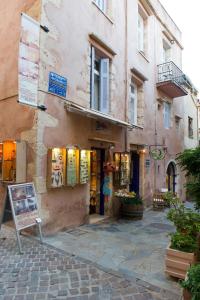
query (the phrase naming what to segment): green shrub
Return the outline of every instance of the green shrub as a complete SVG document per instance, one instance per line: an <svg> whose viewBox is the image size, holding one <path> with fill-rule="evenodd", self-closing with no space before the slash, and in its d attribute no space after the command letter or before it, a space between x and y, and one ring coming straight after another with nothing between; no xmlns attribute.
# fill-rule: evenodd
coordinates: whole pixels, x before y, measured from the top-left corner
<svg viewBox="0 0 200 300"><path fill-rule="evenodd" d="M170 234L171 238L171 243L170 248L181 251L191 253L197 252L198 248L198 246L197 239L191 236L186 234L187 235L177 232L176 233L172 233Z"/></svg>
<svg viewBox="0 0 200 300"><path fill-rule="evenodd" d="M195 265L191 266L189 270L188 269L187 277L185 280L180 283L182 287L186 289L190 292L192 296L192 300L200 300L200 264Z"/></svg>

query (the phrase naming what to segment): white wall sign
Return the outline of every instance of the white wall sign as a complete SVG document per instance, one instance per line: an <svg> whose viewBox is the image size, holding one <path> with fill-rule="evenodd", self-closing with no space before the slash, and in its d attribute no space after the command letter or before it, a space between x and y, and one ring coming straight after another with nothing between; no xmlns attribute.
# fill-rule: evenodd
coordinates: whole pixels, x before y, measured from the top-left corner
<svg viewBox="0 0 200 300"><path fill-rule="evenodd" d="M26 15L22 13L21 20L21 32L19 48L18 72L19 96L19 102L22 103L34 106L37 106L39 73L39 46L40 26L38 22Z"/></svg>

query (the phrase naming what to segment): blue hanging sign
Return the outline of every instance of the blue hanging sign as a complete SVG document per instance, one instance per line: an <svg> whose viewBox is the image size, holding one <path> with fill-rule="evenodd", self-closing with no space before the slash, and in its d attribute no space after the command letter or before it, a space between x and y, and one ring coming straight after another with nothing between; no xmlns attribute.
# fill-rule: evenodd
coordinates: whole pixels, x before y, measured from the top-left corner
<svg viewBox="0 0 200 300"><path fill-rule="evenodd" d="M66 78L59 75L53 72L50 72L49 75L49 82L48 91L54 94L64 97L66 97L67 87L67 80Z"/></svg>

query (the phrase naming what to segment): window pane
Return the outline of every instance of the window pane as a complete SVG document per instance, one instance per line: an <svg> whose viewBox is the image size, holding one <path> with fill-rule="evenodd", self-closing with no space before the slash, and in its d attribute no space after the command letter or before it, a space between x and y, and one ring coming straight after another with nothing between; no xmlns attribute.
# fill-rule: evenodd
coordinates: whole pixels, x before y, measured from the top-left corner
<svg viewBox="0 0 200 300"><path fill-rule="evenodd" d="M99 77L96 73L94 76L94 106L93 108L97 110L101 109L100 108L100 86L99 88L100 82Z"/></svg>
<svg viewBox="0 0 200 300"><path fill-rule="evenodd" d="M139 13L138 18L138 50L143 51L144 51L144 21L141 15Z"/></svg>

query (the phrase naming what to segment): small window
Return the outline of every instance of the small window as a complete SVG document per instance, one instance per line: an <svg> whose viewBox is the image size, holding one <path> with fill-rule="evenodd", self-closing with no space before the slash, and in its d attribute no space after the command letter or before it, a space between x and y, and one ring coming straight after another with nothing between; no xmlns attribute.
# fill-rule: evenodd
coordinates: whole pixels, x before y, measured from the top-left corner
<svg viewBox="0 0 200 300"><path fill-rule="evenodd" d="M94 0L94 3L105 13L107 9L107 0Z"/></svg>
<svg viewBox="0 0 200 300"><path fill-rule="evenodd" d="M171 127L171 104L167 102L164 102L164 126L167 130L168 129Z"/></svg>
<svg viewBox="0 0 200 300"><path fill-rule="evenodd" d="M130 87L130 100L129 115L130 113L129 117L131 124L135 124L136 126L137 122L137 104L138 100L137 102L138 96L137 98L138 90L137 86L132 80Z"/></svg>
<svg viewBox="0 0 200 300"><path fill-rule="evenodd" d="M109 71L110 67L109 66L110 62L109 58L102 57L94 47L92 47L91 50L92 53L91 58L91 108L95 110L100 111L104 113L108 113L109 111Z"/></svg>
<svg viewBox="0 0 200 300"><path fill-rule="evenodd" d="M188 134L189 138L193 138L193 119L190 117L188 117Z"/></svg>

